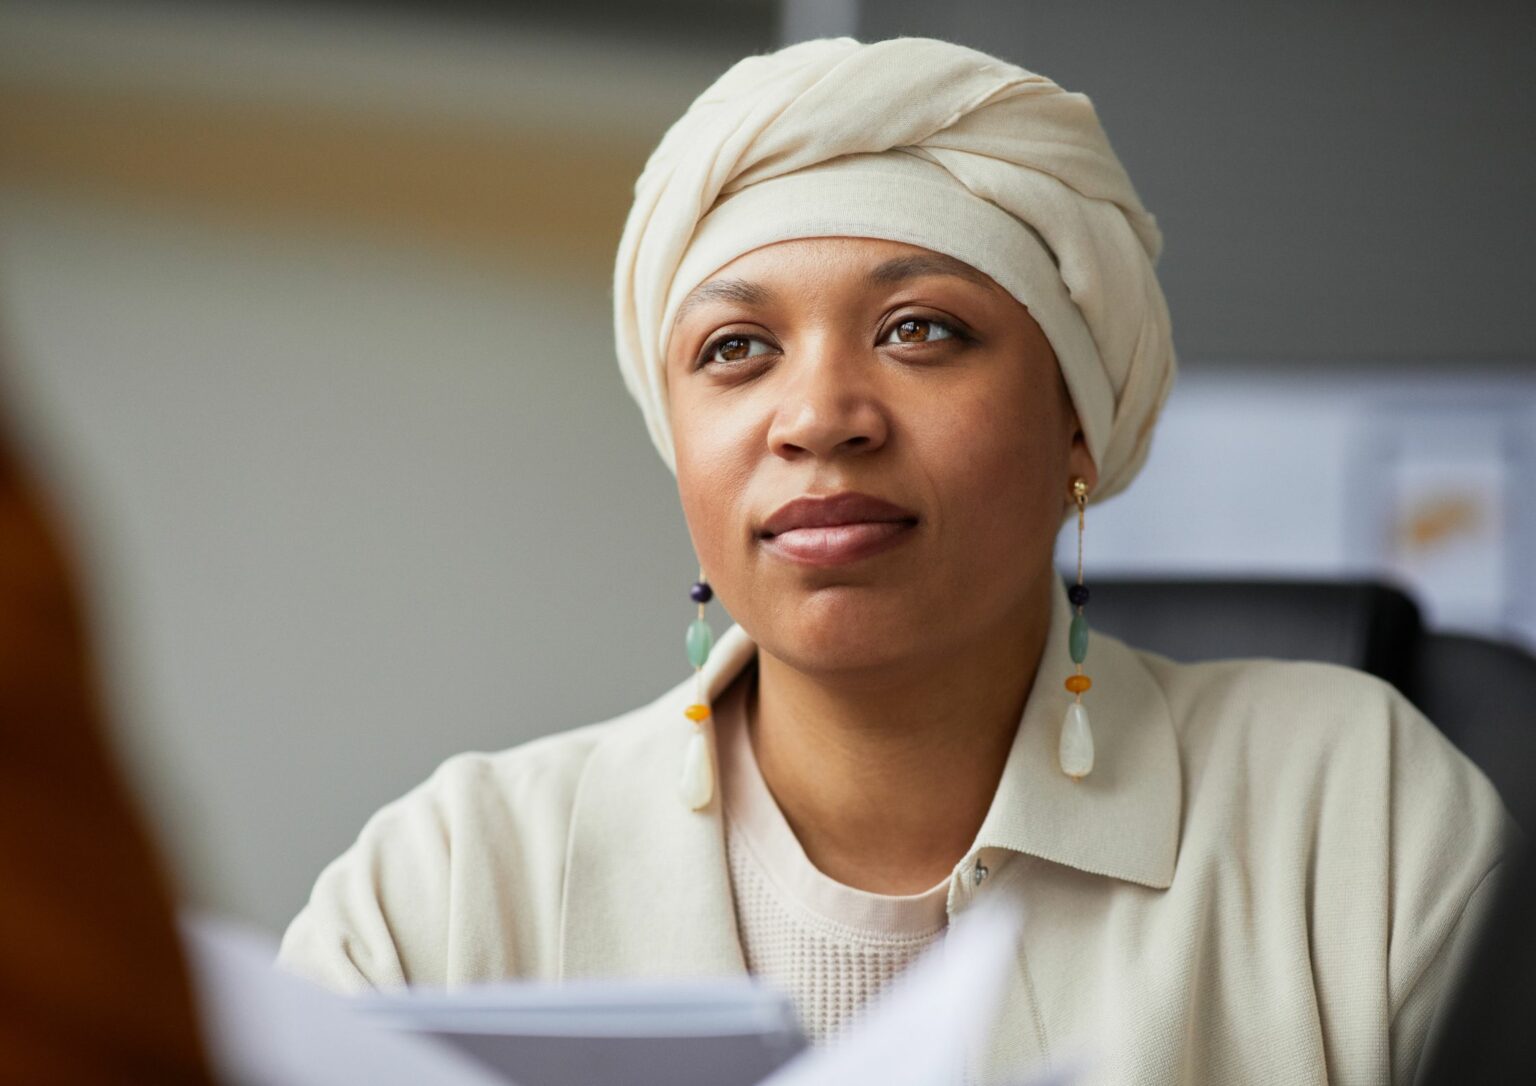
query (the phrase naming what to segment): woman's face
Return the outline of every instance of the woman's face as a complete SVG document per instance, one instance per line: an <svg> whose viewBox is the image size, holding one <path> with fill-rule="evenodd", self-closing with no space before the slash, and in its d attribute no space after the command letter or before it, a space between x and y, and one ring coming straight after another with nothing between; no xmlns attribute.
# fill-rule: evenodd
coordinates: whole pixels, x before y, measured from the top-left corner
<svg viewBox="0 0 1536 1086"><path fill-rule="evenodd" d="M668 347L667 384L681 502L699 559L723 603L763 650L806 672L876 669L971 651L984 638L1006 637L1042 620L1055 536L1070 505L1070 477L1097 480L1050 345L1027 309L982 272L930 250L886 240L833 237L785 241L748 252L720 270L685 300Z"/></svg>

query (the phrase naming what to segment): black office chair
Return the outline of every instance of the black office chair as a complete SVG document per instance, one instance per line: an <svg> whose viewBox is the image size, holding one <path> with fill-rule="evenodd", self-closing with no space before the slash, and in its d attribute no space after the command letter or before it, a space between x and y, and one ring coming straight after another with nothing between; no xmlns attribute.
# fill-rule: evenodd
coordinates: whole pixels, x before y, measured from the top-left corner
<svg viewBox="0 0 1536 1086"><path fill-rule="evenodd" d="M1515 646L1480 638L1425 631L1415 602L1400 590L1380 583L1270 580L1113 580L1094 580L1092 617L1095 627L1130 644L1183 661L1246 657L1318 660L1358 668L1392 683L1489 777L1521 827L1536 833L1536 657Z"/></svg>

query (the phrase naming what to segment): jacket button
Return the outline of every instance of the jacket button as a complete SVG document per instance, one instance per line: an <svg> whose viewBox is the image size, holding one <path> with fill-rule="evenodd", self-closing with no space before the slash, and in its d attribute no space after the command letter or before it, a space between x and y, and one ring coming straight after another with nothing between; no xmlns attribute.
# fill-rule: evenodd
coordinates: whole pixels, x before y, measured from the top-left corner
<svg viewBox="0 0 1536 1086"><path fill-rule="evenodd" d="M973 881L975 885L980 885L983 880L987 877L988 869L983 865L979 863L975 867L973 873Z"/></svg>

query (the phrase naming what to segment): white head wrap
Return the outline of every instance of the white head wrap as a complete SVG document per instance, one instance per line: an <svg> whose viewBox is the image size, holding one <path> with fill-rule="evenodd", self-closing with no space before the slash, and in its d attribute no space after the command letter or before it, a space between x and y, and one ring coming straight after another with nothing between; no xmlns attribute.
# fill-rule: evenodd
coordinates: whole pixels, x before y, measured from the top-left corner
<svg viewBox="0 0 1536 1086"><path fill-rule="evenodd" d="M1154 270L1162 238L1108 142L1088 97L982 52L935 39L907 37L865 44L848 37L810 41L737 62L697 99L660 141L635 185L635 198L618 248L614 285L615 330L620 368L665 462L675 471L663 364L677 306L690 291L731 260L763 245L796 238L838 236L884 238L947 254L984 272L1029 309L1052 345L1100 476L1096 500L1124 489L1146 458L1151 429L1173 380L1175 361L1167 307Z"/></svg>

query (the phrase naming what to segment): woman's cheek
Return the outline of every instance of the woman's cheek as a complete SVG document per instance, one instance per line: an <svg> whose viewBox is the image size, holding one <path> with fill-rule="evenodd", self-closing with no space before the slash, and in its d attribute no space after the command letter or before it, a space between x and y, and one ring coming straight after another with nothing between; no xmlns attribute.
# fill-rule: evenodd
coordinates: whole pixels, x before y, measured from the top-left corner
<svg viewBox="0 0 1536 1086"><path fill-rule="evenodd" d="M675 431L679 492L690 534L700 561L718 582L730 578L730 570L742 560L735 547L750 536L750 511L746 505L746 484L748 479L741 442L733 437L723 418L710 419L707 425L698 425L698 416L691 416L686 427Z"/></svg>
<svg viewBox="0 0 1536 1086"><path fill-rule="evenodd" d="M953 443L958 456L950 460L952 493L964 503L979 532L988 537L978 541L980 551L1017 553L1021 540L1032 539L1038 546L1047 538L1054 540L1061 498L1067 484L1067 437L1051 411L999 410L988 404L959 431L970 435L967 441Z"/></svg>

